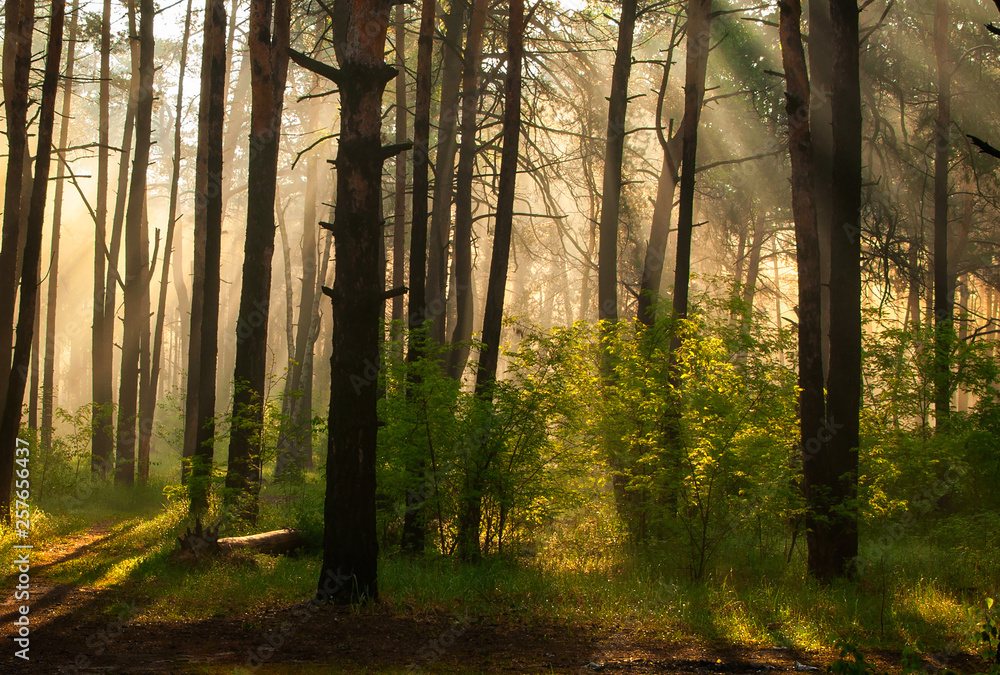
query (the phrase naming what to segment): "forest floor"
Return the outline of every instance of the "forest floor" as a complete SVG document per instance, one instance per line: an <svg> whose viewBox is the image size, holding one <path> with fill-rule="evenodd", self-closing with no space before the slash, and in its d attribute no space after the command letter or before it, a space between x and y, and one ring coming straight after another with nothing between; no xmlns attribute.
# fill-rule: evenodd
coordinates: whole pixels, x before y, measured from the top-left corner
<svg viewBox="0 0 1000 675"><path fill-rule="evenodd" d="M731 645L688 639L676 641L623 625L573 625L532 620L486 618L442 611L402 612L382 604L363 608L317 606L308 602L265 607L237 615L218 615L196 620L166 620L149 618L144 607L143 583L130 576L128 593L119 585L60 583L53 579L70 562L82 558L115 536L114 523L106 520L81 533L55 538L33 553L31 562L30 663L5 654L0 665L0 672L78 673L392 673L415 672L458 673L735 673L821 671L839 655L831 650L815 651ZM961 654L928 666L971 673L983 667L979 658ZM900 652L868 652L867 659L879 669L899 672ZM8 636L18 613L12 591L0 607L0 624Z"/></svg>

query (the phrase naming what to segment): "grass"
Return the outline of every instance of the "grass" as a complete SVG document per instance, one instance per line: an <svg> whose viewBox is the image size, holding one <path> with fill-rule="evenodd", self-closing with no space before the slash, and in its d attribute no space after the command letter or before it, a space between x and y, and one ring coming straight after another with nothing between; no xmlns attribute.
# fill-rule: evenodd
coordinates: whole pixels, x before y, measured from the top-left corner
<svg viewBox="0 0 1000 675"><path fill-rule="evenodd" d="M974 527L984 520L970 516L937 517L877 550L863 550L863 555L874 562L861 569L858 579L824 586L807 578L801 550L788 563L779 543L737 536L724 543L705 579L691 582L667 552L682 547L678 542L642 552L630 551L614 531L591 531L579 537L589 542L585 554L557 538L539 543L538 556L491 558L474 567L459 564L453 558L431 555L414 559L390 552L380 559L380 588L384 605L397 614L448 613L461 609L496 621L517 624L553 623L604 630L630 628L667 641L703 640L711 643L807 649L830 648L838 635L864 648L899 649L920 642L927 651L976 647L968 638L981 621L985 598L996 596L1000 535ZM244 616L250 622L265 609L287 606L311 597L321 561L315 549L298 556L247 556L203 561L195 565L177 560L175 538L188 523L182 502L164 497L163 484L132 490L102 489L71 511L55 499L34 514L33 533L37 547L100 522L116 519L107 537L95 543L89 552L46 572L55 582L114 589L114 604L104 609L110 614L133 601L143 609L141 620L187 621L216 616ZM313 522L320 490L315 485L266 500L258 528L235 526L234 532ZM10 560L14 536L6 529L0 532L0 558ZM265 672L310 673L319 669L282 667Z"/></svg>

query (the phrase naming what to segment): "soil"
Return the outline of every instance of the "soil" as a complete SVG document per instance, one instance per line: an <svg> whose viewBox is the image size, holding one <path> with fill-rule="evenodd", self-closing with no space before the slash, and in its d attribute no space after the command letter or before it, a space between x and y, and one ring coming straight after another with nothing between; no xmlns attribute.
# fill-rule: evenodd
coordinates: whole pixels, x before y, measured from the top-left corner
<svg viewBox="0 0 1000 675"><path fill-rule="evenodd" d="M199 621L144 621L141 606L121 606L117 617L108 618L106 608L113 603L115 590L61 585L47 581L47 573L62 563L83 555L109 533L110 523L103 523L80 535L68 537L44 551L35 551L32 560L30 662L14 657L9 635L18 615L13 593L7 594L0 611L6 653L0 659L0 673L157 673L294 671L309 664L343 672L374 672L517 673L710 673L823 672L837 653L688 642L675 643L635 630L615 626L503 623L462 614L399 614L380 604L356 611L348 607L321 606L308 603L273 609L252 616L207 618ZM946 666L961 672L975 672L983 663L966 654L927 664L932 670ZM879 652L867 656L881 670L898 671L899 653Z"/></svg>

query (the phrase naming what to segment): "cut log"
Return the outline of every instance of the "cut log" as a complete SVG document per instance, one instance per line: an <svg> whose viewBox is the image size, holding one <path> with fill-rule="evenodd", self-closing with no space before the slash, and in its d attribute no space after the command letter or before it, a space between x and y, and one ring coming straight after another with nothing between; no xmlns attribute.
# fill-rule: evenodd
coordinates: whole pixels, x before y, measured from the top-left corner
<svg viewBox="0 0 1000 675"><path fill-rule="evenodd" d="M236 551L243 551L278 555L290 552L304 543L302 535L296 530L287 528L258 534L236 537L218 538L220 524L203 528L199 518L197 519L193 531L190 527L178 540L182 551L191 553L196 557Z"/></svg>
<svg viewBox="0 0 1000 675"><path fill-rule="evenodd" d="M246 536L222 538L217 541L218 546L221 551L248 550L258 553L275 554L283 554L291 551L304 543L304 539L298 531L286 528L278 530Z"/></svg>

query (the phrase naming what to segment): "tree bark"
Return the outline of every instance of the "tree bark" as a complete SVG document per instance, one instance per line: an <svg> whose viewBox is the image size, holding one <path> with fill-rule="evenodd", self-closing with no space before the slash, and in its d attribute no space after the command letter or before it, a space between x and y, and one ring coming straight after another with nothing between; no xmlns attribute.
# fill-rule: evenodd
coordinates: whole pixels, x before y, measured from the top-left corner
<svg viewBox="0 0 1000 675"><path fill-rule="evenodd" d="M476 395L489 411L492 406L497 371L504 302L513 225L513 209L519 153L521 114L521 74L525 25L523 0L512 0L509 4L507 40L508 55L503 118L503 140L491 263L484 314L482 338L483 346L480 352L476 381ZM489 433L481 433L469 459L464 493L461 499L458 529L458 554L464 561L477 561L480 556L480 526L485 475L494 454Z"/></svg>
<svg viewBox="0 0 1000 675"><path fill-rule="evenodd" d="M223 218L223 151L225 102L226 14L224 0L206 0L206 24L204 33L196 174L194 273L192 287L192 306L183 455L189 464L191 513L197 517L207 509L214 454L222 222Z"/></svg>
<svg viewBox="0 0 1000 675"><path fill-rule="evenodd" d="M250 42L252 104L248 185L247 223L239 316L238 320L231 433L226 481L228 504L237 505L242 516L252 521L256 520L261 476L261 441L267 367L267 338L275 228L275 201L279 139L288 61L289 29L289 0L252 0ZM274 15L273 39L271 30L272 2Z"/></svg>
<svg viewBox="0 0 1000 675"><path fill-rule="evenodd" d="M304 383L303 376L307 350L313 348L310 339L315 315L313 303L317 287L317 232L315 207L318 181L316 160L314 156L307 160L307 176L301 249L303 269L298 321L294 338L294 351L290 358L289 371L286 382L283 405L287 405L287 421L278 442L278 452L274 478L285 477L288 471L292 479L300 476L303 469L304 447L307 442L311 443L311 431L310 416L301 413L311 408L311 402L304 399Z"/></svg>
<svg viewBox="0 0 1000 675"><path fill-rule="evenodd" d="M396 77L396 70L385 63L384 54L391 7L390 0L359 0L344 7L346 36L337 52L341 63L338 69L295 54L296 62L338 83L341 97L341 133L337 158L337 196L334 222L330 227L334 237L336 268L334 289L323 289L331 298L333 319L326 499L323 560L318 587L320 599L340 603L378 600L377 566L378 552L375 500L376 481L377 395L382 320L385 305L381 177L384 161L410 146L381 146L382 99L386 85Z"/></svg>
<svg viewBox="0 0 1000 675"><path fill-rule="evenodd" d="M112 343L106 339L109 323L113 332L113 317L106 314L107 255L107 227L109 176L110 80L110 26L111 0L104 0L101 24L97 190L93 310L92 349L92 366L91 371L93 405L92 418L93 439L92 443L91 470L94 476L106 478L111 467L113 450L113 426L111 406L113 393L111 365L112 361Z"/></svg>
<svg viewBox="0 0 1000 675"><path fill-rule="evenodd" d="M456 301L456 321L451 340L452 349L448 355L447 373L454 379L461 381L467 364L473 324L474 294L472 279L472 191L477 151L476 141L479 98L479 71L482 58L482 35L488 9L488 0L475 0L467 38L462 86L461 139L455 189L455 249L453 267Z"/></svg>
<svg viewBox="0 0 1000 675"><path fill-rule="evenodd" d="M140 394L140 417L151 429L154 419L161 360L167 296L175 232L179 182L182 153L181 138L181 127L183 96L183 82L186 69L192 11L192 0L188 0L181 49L177 99L175 110L173 161L167 217L167 226L164 244L154 332L152 339L152 350L149 375L147 385ZM148 480L149 462L153 434L140 434L140 481Z"/></svg>
<svg viewBox="0 0 1000 675"><path fill-rule="evenodd" d="M656 125L657 137L663 154L650 230L650 234L645 253L639 295L637 301L637 319L649 328L655 323L655 302L659 299L670 226L682 142L680 133L670 135L669 139L663 132L662 109L673 61L673 52L679 27L679 20L675 18L666 60L663 66L663 75L657 100L656 115ZM700 91L703 98L705 81L701 81Z"/></svg>
<svg viewBox="0 0 1000 675"><path fill-rule="evenodd" d="M834 81L832 102L833 128L833 153L832 222L836 224L831 232L831 288L837 289L831 296L830 361L825 429L815 432L820 441L830 438L817 458L824 494L822 504L814 504L815 525L808 537L808 571L822 581L851 573L850 567L858 552L857 511L854 503L857 493L860 401L861 397L861 162L862 124L860 95L858 5L852 0L831 0Z"/></svg>
<svg viewBox="0 0 1000 675"><path fill-rule="evenodd" d="M441 103L439 114L433 205L430 224L426 290L427 320L431 321L430 336L437 344L444 344L446 337L446 301L449 239L457 144L456 130L459 107L459 90L462 77L462 37L465 20L465 0L452 0L444 24L445 31L442 49L442 62L440 71Z"/></svg>
<svg viewBox="0 0 1000 675"><path fill-rule="evenodd" d="M947 431L950 415L951 391L951 351L954 340L954 286L950 283L948 257L948 231L949 169L951 109L950 92L951 69L949 57L949 25L947 0L936 0L934 26L934 48L938 79L937 119L935 129L934 194L934 293L935 365L934 385L935 393L935 420L937 431Z"/></svg>
<svg viewBox="0 0 1000 675"><path fill-rule="evenodd" d="M821 339L824 383L828 377L830 350L830 244L832 228L832 156L833 148L832 125L832 102L831 98L833 82L832 49L832 33L830 23L830 0L808 0L809 26L809 39L808 64L811 77L810 130L813 152L814 201L819 242L822 322Z"/></svg>
<svg viewBox="0 0 1000 675"><path fill-rule="evenodd" d="M10 501L14 470L14 458L22 412L22 406L28 371L38 293L38 276L44 218L62 45L65 8L65 0L52 0L51 14L40 107L34 177L26 226L25 246L21 275L21 288L13 356L3 412L0 422L0 515L6 523L10 523Z"/></svg>
<svg viewBox="0 0 1000 675"><path fill-rule="evenodd" d="M752 316L753 303L756 293L757 282L760 270L760 263L762 248L764 241L764 225L760 217L754 217L747 272L746 282L744 283L742 300L747 309L747 317Z"/></svg>
<svg viewBox="0 0 1000 675"><path fill-rule="evenodd" d="M411 365L424 356L423 341L426 337L424 328L427 317L426 308L428 193L431 77L435 0L423 0L418 38L413 147L413 173L407 321L408 337L406 360ZM403 525L402 542L403 550L412 553L423 551L425 543L425 531L423 521L423 498L408 495ZM422 459L415 459L406 469L412 483L419 482L425 468Z"/></svg>
<svg viewBox="0 0 1000 675"><path fill-rule="evenodd" d="M811 94L800 30L801 0L784 0L780 6L780 34L786 85L786 107L789 131L789 149L791 160L792 202L795 224L799 311L798 344L799 430L803 468L803 487L807 505L807 538L811 557L816 544L814 533L822 527L823 501L827 449L823 447L827 438L821 433L824 428L825 409L822 353L821 266L815 195L817 183L813 175L813 152L810 123Z"/></svg>
<svg viewBox="0 0 1000 675"><path fill-rule="evenodd" d="M682 161L679 199L674 292L672 302L673 316L678 320L687 318L690 272L690 259L693 225L693 210L700 103L704 95L703 88L710 44L712 0L690 0L688 7L686 68L685 77L685 106L682 124ZM670 353L672 359L681 345L680 336L675 327L670 339Z"/></svg>
<svg viewBox="0 0 1000 675"><path fill-rule="evenodd" d="M59 250L65 168L63 164L59 163L56 172L51 248L46 305L46 326L42 386L41 447L51 449L55 393L55 372L56 312L58 284ZM64 152L68 144L69 121L71 113L72 89L79 10L79 0L74 0L71 20L69 28L65 76L65 86L58 152Z"/></svg>
<svg viewBox="0 0 1000 675"><path fill-rule="evenodd" d="M617 281L619 213L622 182L622 161L624 148L628 87L631 66L633 37L637 7L637 0L623 0L610 93L602 193L602 202L599 229L598 276L599 320L614 323L618 321L618 296Z"/></svg>
<svg viewBox="0 0 1000 675"><path fill-rule="evenodd" d="M149 160L153 96L154 50L153 21L155 10L153 0L140 0L138 92L135 129L135 152L125 220L126 273L124 281L124 323L119 398L115 477L116 484L132 485L135 478L135 457L141 348L141 322L149 317L142 315L143 304L148 305L147 269L143 262L143 215L145 206L146 176Z"/></svg>
<svg viewBox="0 0 1000 675"><path fill-rule="evenodd" d="M27 117L32 38L35 17L33 0L11 0L5 4L5 28L3 46L3 87L8 147L2 234L2 247L0 251L0 328L0 354L3 360L0 370L0 400L6 400L6 392L11 374L8 362L15 334L7 328L13 325L17 290L17 261L20 257L21 225L24 215L22 194L26 162L30 161L27 148Z"/></svg>
<svg viewBox="0 0 1000 675"><path fill-rule="evenodd" d="M407 164L404 155L400 154L395 157L394 208L393 219L393 287L402 287L405 283L405 250L406 186ZM397 72L395 83L395 140L397 144L406 142L408 135L408 124L405 55L406 33L405 15L407 10L404 4L396 5L395 16L395 65ZM392 299L392 322L401 322L404 317L404 296L398 295Z"/></svg>

